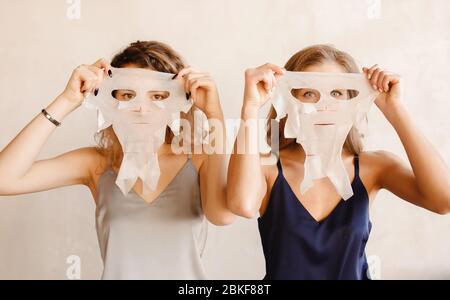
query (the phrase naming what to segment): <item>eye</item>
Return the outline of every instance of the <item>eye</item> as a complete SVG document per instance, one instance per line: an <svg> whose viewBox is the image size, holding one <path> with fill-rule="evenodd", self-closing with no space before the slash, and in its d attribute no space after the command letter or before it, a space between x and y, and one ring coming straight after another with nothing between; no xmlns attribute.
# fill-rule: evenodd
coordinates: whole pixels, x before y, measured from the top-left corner
<svg viewBox="0 0 450 300"><path fill-rule="evenodd" d="M359 95L359 91L355 90L339 89L335 89L329 94L334 98L340 100L349 100L354 98L358 96Z"/></svg>
<svg viewBox="0 0 450 300"><path fill-rule="evenodd" d="M314 89L304 88L300 88L298 89L293 89L291 92L292 95L299 100L304 103L315 103L319 101L321 97L321 95L319 91Z"/></svg>
<svg viewBox="0 0 450 300"><path fill-rule="evenodd" d="M313 92L309 91L305 93L304 92L303 97L309 98L313 98L315 96Z"/></svg>
<svg viewBox="0 0 450 300"><path fill-rule="evenodd" d="M134 98L134 95L131 93L125 93L123 96L124 99L126 100L130 100Z"/></svg>
<svg viewBox="0 0 450 300"><path fill-rule="evenodd" d="M162 101L167 99L170 95L171 94L167 91L150 91L149 94L149 98L153 101Z"/></svg>
<svg viewBox="0 0 450 300"><path fill-rule="evenodd" d="M335 90L331 92L331 96L335 98L340 98L344 95L343 94L342 92L338 90Z"/></svg>
<svg viewBox="0 0 450 300"><path fill-rule="evenodd" d="M135 98L136 96L136 92L132 90L115 90L111 92L113 97L114 98L120 101L129 101Z"/></svg>

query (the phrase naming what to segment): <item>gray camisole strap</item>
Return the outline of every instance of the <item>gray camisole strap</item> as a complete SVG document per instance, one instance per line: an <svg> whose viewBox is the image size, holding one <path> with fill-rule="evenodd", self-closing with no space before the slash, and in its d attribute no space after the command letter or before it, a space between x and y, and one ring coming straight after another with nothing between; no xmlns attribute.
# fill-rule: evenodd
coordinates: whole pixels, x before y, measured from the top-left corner
<svg viewBox="0 0 450 300"><path fill-rule="evenodd" d="M199 175L190 157L186 163L165 190L150 204L146 202L132 190L127 196L123 195L115 183L117 175L110 167L99 179L98 190L98 201L96 211L96 228L104 266L102 279L149 279L188 280L207 279L202 265L201 258L206 241L207 223L202 212L200 200Z"/></svg>

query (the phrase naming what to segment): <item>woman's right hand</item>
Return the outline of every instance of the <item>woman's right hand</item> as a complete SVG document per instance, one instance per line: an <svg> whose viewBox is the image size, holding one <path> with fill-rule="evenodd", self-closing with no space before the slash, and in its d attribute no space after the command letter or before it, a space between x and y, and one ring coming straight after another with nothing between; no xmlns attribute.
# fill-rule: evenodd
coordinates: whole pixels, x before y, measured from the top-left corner
<svg viewBox="0 0 450 300"><path fill-rule="evenodd" d="M276 65L267 63L259 67L251 69L247 69L245 72L245 80L244 103L244 109L257 110L267 101L271 92L276 85L278 80L285 74L286 70L283 68Z"/></svg>
<svg viewBox="0 0 450 300"><path fill-rule="evenodd" d="M91 65L81 65L76 68L73 72L71 76L65 89L60 96L61 97L67 100L76 107L80 106L82 103L86 94L90 93L94 93L98 92L98 90L105 76L112 76L110 64L105 59L101 59Z"/></svg>

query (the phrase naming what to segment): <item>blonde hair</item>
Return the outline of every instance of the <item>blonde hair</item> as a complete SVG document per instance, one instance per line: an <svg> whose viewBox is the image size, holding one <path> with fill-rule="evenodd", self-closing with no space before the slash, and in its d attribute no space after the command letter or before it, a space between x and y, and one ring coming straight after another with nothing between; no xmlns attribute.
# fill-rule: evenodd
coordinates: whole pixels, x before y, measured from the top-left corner
<svg viewBox="0 0 450 300"><path fill-rule="evenodd" d="M136 66L142 68L150 68L156 71L177 74L186 66L180 55L169 46L163 43L156 41L138 41L131 44L115 56L111 63L111 67L120 68L130 65ZM102 155L107 158L108 164L120 164L123 157L123 151L118 139L111 126L95 134L95 139L98 145L97 150ZM175 136L168 126L166 130L165 143L170 144ZM188 113L183 115L192 119L193 110L191 109Z"/></svg>
<svg viewBox="0 0 450 300"><path fill-rule="evenodd" d="M340 65L349 73L360 73L358 66L352 57L348 54L329 45L313 45L298 52L289 59L285 66L286 71L304 71L307 67L328 62L334 62ZM362 136L354 126L350 132L344 144L344 149L348 150L351 154L357 155L363 151L363 147ZM295 139L289 139L284 137L284 132L287 116L279 121L279 151L297 143ZM276 115L277 115L275 110L272 106L267 118L267 126L268 130L267 135L267 141L269 145L271 145L272 127L272 122L275 122Z"/></svg>

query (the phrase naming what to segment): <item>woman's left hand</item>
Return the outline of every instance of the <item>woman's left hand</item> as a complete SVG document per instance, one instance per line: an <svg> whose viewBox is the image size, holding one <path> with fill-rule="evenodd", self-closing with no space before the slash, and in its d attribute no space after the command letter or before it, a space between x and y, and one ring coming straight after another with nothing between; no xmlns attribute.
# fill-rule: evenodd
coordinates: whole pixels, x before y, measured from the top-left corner
<svg viewBox="0 0 450 300"><path fill-rule="evenodd" d="M381 93L377 98L375 102L384 115L388 115L402 104L401 85L401 79L400 75L382 69L377 65L375 65L370 68L363 68L363 72L365 73L373 88Z"/></svg>
<svg viewBox="0 0 450 300"><path fill-rule="evenodd" d="M214 80L209 73L201 72L191 67L187 67L180 71L177 76L178 79L182 78L184 80L184 84L187 95L189 98L193 99L195 106L201 110L208 116L214 116L221 115L222 113L217 86Z"/></svg>

